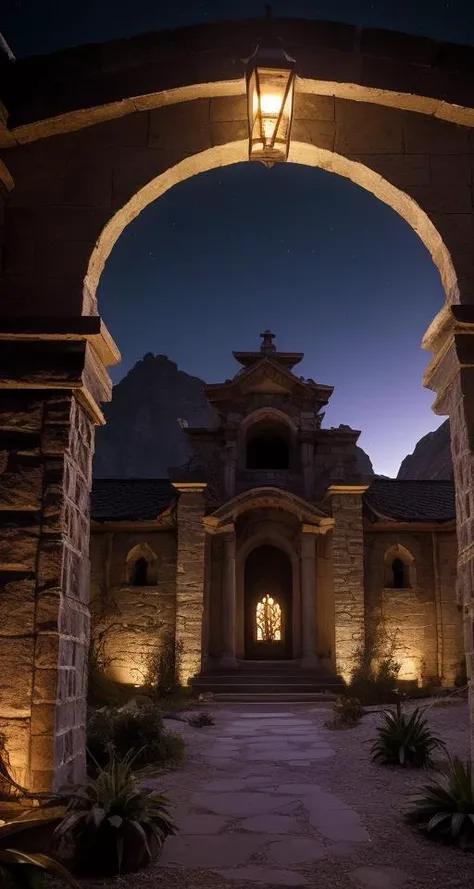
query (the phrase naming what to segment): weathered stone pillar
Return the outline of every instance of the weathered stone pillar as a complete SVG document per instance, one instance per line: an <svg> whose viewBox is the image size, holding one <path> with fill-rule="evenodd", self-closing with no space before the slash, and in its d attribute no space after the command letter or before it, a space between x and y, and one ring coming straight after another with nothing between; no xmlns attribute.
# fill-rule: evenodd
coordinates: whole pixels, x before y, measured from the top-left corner
<svg viewBox="0 0 474 889"><path fill-rule="evenodd" d="M318 530L313 526L303 524L301 530L301 570L302 652L301 667L306 668L315 668L318 662L316 639L316 557L315 534Z"/></svg>
<svg viewBox="0 0 474 889"><path fill-rule="evenodd" d="M437 414L444 415L448 414L450 419L451 445L456 493L456 515L458 546L457 581L458 601L462 609L467 670L469 682L469 698L471 729L471 755L474 760L474 305L453 305L444 307L434 320L423 339L423 347L433 352L434 356L424 376L424 385L437 393L433 409Z"/></svg>
<svg viewBox="0 0 474 889"><path fill-rule="evenodd" d="M176 596L176 641L177 679L182 685L186 685L190 679L201 671L205 567L205 551L204 504L203 493L206 487L206 483L177 481L172 483L180 494L178 506L178 538Z"/></svg>
<svg viewBox="0 0 474 889"><path fill-rule="evenodd" d="M224 534L224 554L222 584L222 625L223 650L220 664L225 667L237 667L236 654L236 573L235 569L236 555L236 543L234 525L228 525L223 528Z"/></svg>
<svg viewBox="0 0 474 889"><path fill-rule="evenodd" d="M119 361L119 355L98 317L76 319L30 319L28 330L23 319L3 319L0 328L0 424L2 448L0 455L0 663L2 686L0 697L0 729L6 733L8 750L16 777L33 790L47 790L83 776L85 769L85 729L89 627L89 495L94 437L93 424L104 422L98 403L111 397L111 385L103 364Z"/></svg>
<svg viewBox="0 0 474 889"><path fill-rule="evenodd" d="M365 641L364 574L363 556L364 552L362 506L362 494L367 490L367 485L333 485L328 488L327 496L331 503L334 522L332 539L333 551L333 585L334 589L335 653L336 670L345 680L349 680L355 666L355 658Z"/></svg>

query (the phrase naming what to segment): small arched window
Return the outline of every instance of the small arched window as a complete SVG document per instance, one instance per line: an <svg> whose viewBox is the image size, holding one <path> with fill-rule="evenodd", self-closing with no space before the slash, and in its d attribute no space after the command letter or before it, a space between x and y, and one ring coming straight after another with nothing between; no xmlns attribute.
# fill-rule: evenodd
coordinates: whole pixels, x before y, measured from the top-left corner
<svg viewBox="0 0 474 889"><path fill-rule="evenodd" d="M129 552L126 561L126 583L133 586L152 586L157 584L158 564L158 560L156 554L146 542L135 545Z"/></svg>
<svg viewBox="0 0 474 889"><path fill-rule="evenodd" d="M290 436L288 428L283 424L266 420L257 422L248 429L246 436L246 468L253 470L287 470L290 466Z"/></svg>
<svg viewBox="0 0 474 889"><path fill-rule="evenodd" d="M133 569L132 580L134 586L143 586L147 585L148 581L148 562L144 557L140 557L134 564Z"/></svg>
<svg viewBox="0 0 474 889"><path fill-rule="evenodd" d="M384 563L385 561L385 587L395 589L407 589L411 587L416 583L414 558L407 548L399 544L394 544L385 554Z"/></svg>
<svg viewBox="0 0 474 889"><path fill-rule="evenodd" d="M393 587L398 589L402 589L408 586L406 579L406 567L403 561L399 558L395 558L392 562L392 569Z"/></svg>

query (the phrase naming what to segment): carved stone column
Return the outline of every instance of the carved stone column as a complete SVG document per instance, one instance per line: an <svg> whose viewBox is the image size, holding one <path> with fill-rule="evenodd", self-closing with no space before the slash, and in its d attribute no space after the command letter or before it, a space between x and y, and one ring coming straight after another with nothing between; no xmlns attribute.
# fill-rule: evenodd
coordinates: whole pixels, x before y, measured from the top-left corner
<svg viewBox="0 0 474 889"><path fill-rule="evenodd" d="M237 667L236 652L236 544L234 525L229 525L224 528L224 554L222 584L222 628L223 650L221 660L221 666L228 667Z"/></svg>
<svg viewBox="0 0 474 889"><path fill-rule="evenodd" d="M205 530L203 521L205 508L203 493L206 487L206 483L173 481L173 486L181 493L178 505L178 538L176 596L176 648L177 678L181 684L186 685L191 678L200 672L202 664L202 644L205 568Z"/></svg>
<svg viewBox="0 0 474 889"><path fill-rule="evenodd" d="M69 780L78 780L85 775L85 731L89 628L89 497L95 424L104 422L98 402L111 399L111 384L104 365L118 362L120 355L98 317L71 319L3 319L0 323L0 424L2 447L0 458L0 665L1 677L0 716L15 777L35 791L50 790Z"/></svg>
<svg viewBox="0 0 474 889"><path fill-rule="evenodd" d="M437 396L433 407L434 413L450 416L451 446L456 494L456 513L458 548L457 583L458 601L463 613L464 636L467 670L469 681L469 699L471 726L471 754L474 758L474 305L454 305L445 307L436 317L424 337L423 347L433 352L434 356L424 376L424 385L436 392Z"/></svg>
<svg viewBox="0 0 474 889"><path fill-rule="evenodd" d="M317 651L316 626L316 562L315 527L303 524L301 530L301 592L302 614L302 653L301 666L305 668L315 668L318 662Z"/></svg>
<svg viewBox="0 0 474 889"><path fill-rule="evenodd" d="M365 641L364 572L364 553L362 503L362 495L368 487L363 485L333 485L328 488L327 497L331 503L334 522L332 542L333 546L333 573L335 637L335 654L336 670L345 680L349 680L355 666L355 656Z"/></svg>

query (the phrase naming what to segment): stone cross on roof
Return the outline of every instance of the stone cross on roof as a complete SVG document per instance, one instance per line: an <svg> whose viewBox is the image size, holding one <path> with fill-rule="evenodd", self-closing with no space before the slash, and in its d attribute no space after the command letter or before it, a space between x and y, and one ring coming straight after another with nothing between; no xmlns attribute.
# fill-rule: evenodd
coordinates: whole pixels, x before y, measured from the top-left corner
<svg viewBox="0 0 474 889"><path fill-rule="evenodd" d="M259 335L262 339L262 343L260 349L261 353L271 353L276 352L276 347L273 342L275 335L268 329Z"/></svg>

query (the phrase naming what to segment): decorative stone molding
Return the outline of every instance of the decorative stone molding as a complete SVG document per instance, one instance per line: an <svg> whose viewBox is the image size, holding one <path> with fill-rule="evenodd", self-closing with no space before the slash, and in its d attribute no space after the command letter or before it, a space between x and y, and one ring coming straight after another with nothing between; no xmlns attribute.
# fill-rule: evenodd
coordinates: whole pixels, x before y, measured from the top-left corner
<svg viewBox="0 0 474 889"><path fill-rule="evenodd" d="M120 353L99 315L75 318L0 318L0 389L45 390L71 390L94 424L102 425L105 421L99 405L104 401L111 401L112 384L105 368L119 363L121 359Z"/></svg>

